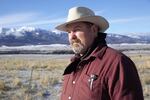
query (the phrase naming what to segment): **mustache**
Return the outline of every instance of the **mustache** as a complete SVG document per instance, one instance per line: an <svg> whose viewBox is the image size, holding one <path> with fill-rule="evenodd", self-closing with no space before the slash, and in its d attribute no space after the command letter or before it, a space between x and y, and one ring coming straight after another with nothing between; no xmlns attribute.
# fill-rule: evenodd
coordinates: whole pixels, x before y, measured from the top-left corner
<svg viewBox="0 0 150 100"><path fill-rule="evenodd" d="M82 42L78 39L73 39L72 41L71 39L71 44L76 43L80 43Z"/></svg>

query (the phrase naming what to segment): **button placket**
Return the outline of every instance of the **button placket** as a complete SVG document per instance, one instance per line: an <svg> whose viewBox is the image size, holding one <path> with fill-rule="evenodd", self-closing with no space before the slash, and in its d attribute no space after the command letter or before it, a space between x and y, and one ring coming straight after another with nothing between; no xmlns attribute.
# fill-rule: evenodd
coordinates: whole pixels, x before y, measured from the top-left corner
<svg viewBox="0 0 150 100"><path fill-rule="evenodd" d="M75 84L77 82L74 81L71 83Z"/></svg>
<svg viewBox="0 0 150 100"><path fill-rule="evenodd" d="M71 100L71 96L70 97L69 95L68 100Z"/></svg>

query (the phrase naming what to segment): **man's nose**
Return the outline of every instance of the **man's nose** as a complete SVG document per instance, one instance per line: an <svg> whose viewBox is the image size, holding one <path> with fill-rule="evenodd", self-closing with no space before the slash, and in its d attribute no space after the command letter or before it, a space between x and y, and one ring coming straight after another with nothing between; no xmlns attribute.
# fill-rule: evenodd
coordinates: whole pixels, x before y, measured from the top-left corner
<svg viewBox="0 0 150 100"><path fill-rule="evenodd" d="M76 39L77 37L75 32L71 31L70 34L70 38L72 39Z"/></svg>

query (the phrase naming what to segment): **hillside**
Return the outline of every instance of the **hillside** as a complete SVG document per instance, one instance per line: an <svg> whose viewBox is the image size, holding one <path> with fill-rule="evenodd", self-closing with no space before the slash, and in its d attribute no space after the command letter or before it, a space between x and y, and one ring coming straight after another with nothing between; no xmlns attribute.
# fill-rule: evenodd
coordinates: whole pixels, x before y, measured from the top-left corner
<svg viewBox="0 0 150 100"><path fill-rule="evenodd" d="M41 45L58 44L69 44L68 39L67 33L60 32L54 31L50 31L42 29L31 27L22 27L17 29L13 28L0 28L0 46L16 46L33 45ZM111 44L128 43L150 43L150 33L127 33L126 35L122 35L113 33L108 33L106 40L108 41L106 42Z"/></svg>

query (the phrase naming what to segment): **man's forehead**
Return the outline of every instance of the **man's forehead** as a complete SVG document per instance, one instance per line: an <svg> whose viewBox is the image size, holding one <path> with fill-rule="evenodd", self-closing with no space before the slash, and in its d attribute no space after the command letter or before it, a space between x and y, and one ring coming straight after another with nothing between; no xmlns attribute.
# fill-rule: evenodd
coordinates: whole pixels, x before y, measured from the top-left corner
<svg viewBox="0 0 150 100"><path fill-rule="evenodd" d="M67 23L66 28L77 27L82 25L86 23L83 22L78 22L74 23L68 24Z"/></svg>

